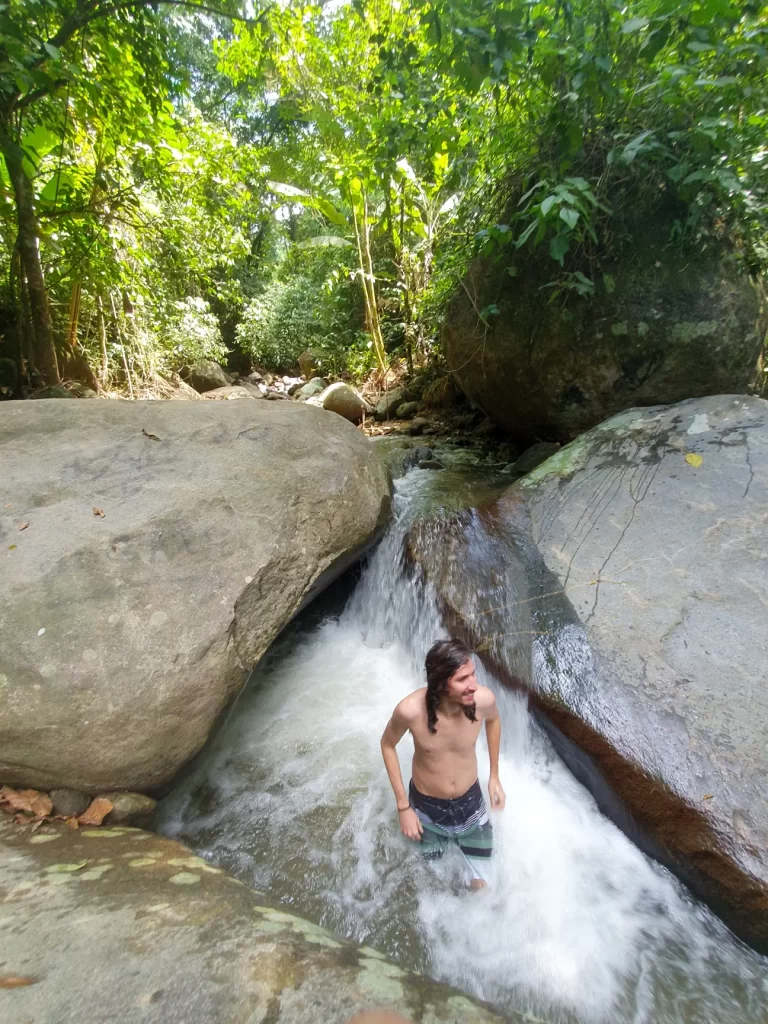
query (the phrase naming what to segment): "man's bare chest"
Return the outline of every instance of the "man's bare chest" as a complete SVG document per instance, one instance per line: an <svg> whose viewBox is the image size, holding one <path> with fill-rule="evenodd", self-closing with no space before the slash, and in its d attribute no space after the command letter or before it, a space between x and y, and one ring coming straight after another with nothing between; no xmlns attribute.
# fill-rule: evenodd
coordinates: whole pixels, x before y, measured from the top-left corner
<svg viewBox="0 0 768 1024"><path fill-rule="evenodd" d="M463 715L458 719L438 719L436 733L429 732L426 722L420 724L411 730L413 736L417 754L430 758L438 758L442 756L467 756L473 754L481 727L481 721L472 722Z"/></svg>

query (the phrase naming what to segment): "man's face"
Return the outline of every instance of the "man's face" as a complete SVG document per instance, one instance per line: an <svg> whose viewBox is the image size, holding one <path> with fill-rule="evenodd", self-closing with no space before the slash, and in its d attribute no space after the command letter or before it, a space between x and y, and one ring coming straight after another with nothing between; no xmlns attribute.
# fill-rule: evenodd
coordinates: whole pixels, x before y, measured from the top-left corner
<svg viewBox="0 0 768 1024"><path fill-rule="evenodd" d="M469 659L448 679L447 695L450 699L464 706L471 706L475 701L475 696L478 685L473 661Z"/></svg>

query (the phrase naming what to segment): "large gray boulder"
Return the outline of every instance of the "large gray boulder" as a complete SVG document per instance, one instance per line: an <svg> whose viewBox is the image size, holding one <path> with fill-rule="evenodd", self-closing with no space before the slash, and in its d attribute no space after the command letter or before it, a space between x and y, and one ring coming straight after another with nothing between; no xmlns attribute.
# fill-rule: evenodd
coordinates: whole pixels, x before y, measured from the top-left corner
<svg viewBox="0 0 768 1024"><path fill-rule="evenodd" d="M3 1024L104 1024L266 1024L344 1024L355 1014L376 1008L391 1011L430 1024L524 1024L531 1017L513 1012L500 1015L454 989L397 966L375 949L350 942L274 904L176 842L133 828L82 829L74 834L62 826L32 834L0 819L0 873L7 898L0 902L0 930L14 939L4 944L2 977L26 979L17 989L0 985Z"/></svg>
<svg viewBox="0 0 768 1024"><path fill-rule="evenodd" d="M363 420L364 416L373 414L373 409L356 389L344 382L337 382L330 385L317 396L309 398L308 402L338 414L353 423L358 424Z"/></svg>
<svg viewBox="0 0 768 1024"><path fill-rule="evenodd" d="M112 789L148 790L166 783L203 744L215 720L240 690L247 672L310 593L360 554L385 522L390 502L390 477L363 435L340 417L294 403L252 401L181 403L78 402L8 402L0 404L0 449L4 499L0 511L3 569L0 579L0 781L43 788L67 787L92 793Z"/></svg>
<svg viewBox="0 0 768 1024"><path fill-rule="evenodd" d="M411 534L410 551L436 586L448 618L507 683L526 686L565 757L597 794L607 812L654 855L677 871L741 936L768 951L768 803L764 797L768 769L766 675L768 655L768 402L755 398L720 396L620 414L574 441L509 489L494 507ZM585 767L576 746L590 754L631 816Z"/></svg>
<svg viewBox="0 0 768 1024"><path fill-rule="evenodd" d="M211 360L201 360L193 366L183 369L180 375L199 393L203 393L227 386L231 383L230 378L225 373L219 364Z"/></svg>
<svg viewBox="0 0 768 1024"><path fill-rule="evenodd" d="M639 238L615 263L603 260L604 274L593 271L596 293L589 299L565 292L552 304L543 288L555 275L552 260L535 258L520 265L515 279L509 276L505 259L496 267L483 258L473 265L463 288L457 290L446 317L440 342L448 365L465 394L505 430L516 436L566 441L625 408L674 402L717 393L744 393L752 382L768 324L762 290L751 278L744 263L722 249L681 253L677 248L658 246L658 231L652 238ZM477 312L494 303L499 313L481 318Z"/></svg>

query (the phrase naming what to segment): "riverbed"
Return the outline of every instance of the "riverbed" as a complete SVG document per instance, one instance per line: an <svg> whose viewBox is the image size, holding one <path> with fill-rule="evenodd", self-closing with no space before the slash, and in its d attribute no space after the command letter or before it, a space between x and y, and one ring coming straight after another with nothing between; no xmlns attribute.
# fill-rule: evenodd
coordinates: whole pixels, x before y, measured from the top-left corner
<svg viewBox="0 0 768 1024"><path fill-rule="evenodd" d="M504 722L500 776L508 797L505 812L493 816L496 848L487 890L467 893L458 855L436 866L423 864L415 847L399 835L394 802L380 755L379 738L396 702L423 683L423 658L430 644L446 634L433 595L406 563L404 539L412 519L493 495L505 482L491 470L481 474L461 456L442 455L449 470L412 470L397 483L394 524L367 564L351 596L316 607L289 628L258 667L222 729L189 774L161 806L160 828L302 915L383 952L394 961L454 985L500 1009L521 1009L544 1021L573 1024L613 1021L631 1024L758 1024L768 1019L768 961L740 943L708 909L697 903L668 871L641 853L597 808L590 794L573 778L529 713L524 698L506 691L478 665L481 680L495 690ZM399 748L404 777L408 778L412 748L406 736ZM481 740L480 783L487 784L488 760Z"/></svg>

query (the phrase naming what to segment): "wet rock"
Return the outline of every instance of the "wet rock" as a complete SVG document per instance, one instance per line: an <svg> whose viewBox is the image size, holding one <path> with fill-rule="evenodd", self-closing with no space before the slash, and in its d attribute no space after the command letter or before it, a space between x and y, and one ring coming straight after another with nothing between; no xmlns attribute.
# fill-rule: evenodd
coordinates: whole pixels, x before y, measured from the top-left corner
<svg viewBox="0 0 768 1024"><path fill-rule="evenodd" d="M448 364L459 367L455 375L465 394L507 432L519 436L551 436L567 440L623 409L722 393L745 393L753 379L766 331L766 309L761 285L751 278L746 264L723 244L711 243L707 250L692 252L657 244L670 221L648 218L644 223L626 226L625 251L610 258L605 253L600 260L611 290L598 275L593 299L570 294L556 303L541 303L541 286L551 280L551 261L545 256L525 261L512 281L505 266L482 258L472 266L464 288L457 289L444 322L441 345ZM477 309L493 301L500 310L490 329L478 318Z"/></svg>
<svg viewBox="0 0 768 1024"><path fill-rule="evenodd" d="M409 401L401 404L396 411L396 417L399 419L411 419L415 416L419 409L419 405L418 401Z"/></svg>
<svg viewBox="0 0 768 1024"><path fill-rule="evenodd" d="M229 386L229 379L219 364L209 360L201 360L193 366L182 370L181 375L197 392L202 393Z"/></svg>
<svg viewBox="0 0 768 1024"><path fill-rule="evenodd" d="M293 397L304 386L305 382L302 380L298 380L293 383L288 387L287 392L290 397Z"/></svg>
<svg viewBox="0 0 768 1024"><path fill-rule="evenodd" d="M99 794L113 803L113 808L105 818L105 824L108 826L117 824L144 825L148 824L157 805L157 801L145 794L121 791Z"/></svg>
<svg viewBox="0 0 768 1024"><path fill-rule="evenodd" d="M557 443L547 442L540 442L527 448L515 462L511 471L521 475L527 474L560 450L561 446Z"/></svg>
<svg viewBox="0 0 768 1024"><path fill-rule="evenodd" d="M207 400L223 400L228 401L241 399L262 398L257 388L250 385L246 388L246 385L228 385L222 387L207 391L203 394L203 398Z"/></svg>
<svg viewBox="0 0 768 1024"><path fill-rule="evenodd" d="M150 1021L165 1024L342 1024L357 1013L384 1006L413 1021L415 1006L425 1024L525 1024L523 1014L499 1015L448 986L421 977L388 961L380 952L349 941L271 901L200 858L179 843L140 830L117 827L71 831L63 827L32 835L0 820L0 873L11 898L0 902L0 931L14 939L3 948L3 974L35 975L35 983L17 992L2 992L4 1024L34 1021L46 1024ZM84 863L80 870L57 873L56 865Z"/></svg>
<svg viewBox="0 0 768 1024"><path fill-rule="evenodd" d="M296 394L301 400L305 400L320 394L329 386L328 382L325 378L315 377L312 378L298 390Z"/></svg>
<svg viewBox="0 0 768 1024"><path fill-rule="evenodd" d="M323 585L362 552L386 520L390 497L389 477L365 437L342 417L292 403L242 400L219 402L0 402L0 456L4 487L13 495L14 509L0 509L0 532L16 544L0 575L0 780L41 789L67 787L90 793L127 789L145 793L166 783L203 744L216 718L238 693L249 670L315 587ZM19 533L17 508L31 525ZM296 558L296 536L302 536L302 557Z"/></svg>
<svg viewBox="0 0 768 1024"><path fill-rule="evenodd" d="M430 421L424 417L417 416L412 421L408 432L413 436L417 436L423 433L430 425Z"/></svg>
<svg viewBox="0 0 768 1024"><path fill-rule="evenodd" d="M425 459L418 462L418 468L426 470L436 470L445 468L443 463L440 460L432 458L433 459Z"/></svg>
<svg viewBox="0 0 768 1024"><path fill-rule="evenodd" d="M605 422L556 453L509 489L495 506L434 529L412 532L410 553L436 585L448 619L505 681L531 687L534 702L562 755L585 782L594 786L602 771L614 794L595 791L603 809L651 854L671 867L745 939L768 952L768 806L766 800L768 709L764 696L768 587L768 401L720 395L668 406L627 411ZM589 753L599 769L586 774L573 746Z"/></svg>
<svg viewBox="0 0 768 1024"><path fill-rule="evenodd" d="M68 817L81 815L91 803L91 797L87 794L76 790L65 788L55 788L50 791L49 795L53 803L53 810L55 814Z"/></svg>
<svg viewBox="0 0 768 1024"><path fill-rule="evenodd" d="M334 412L355 424L360 423L366 415L371 415L373 410L358 391L349 385L342 382L336 382L324 390L318 395L309 399L310 403L318 405L328 411Z"/></svg>

